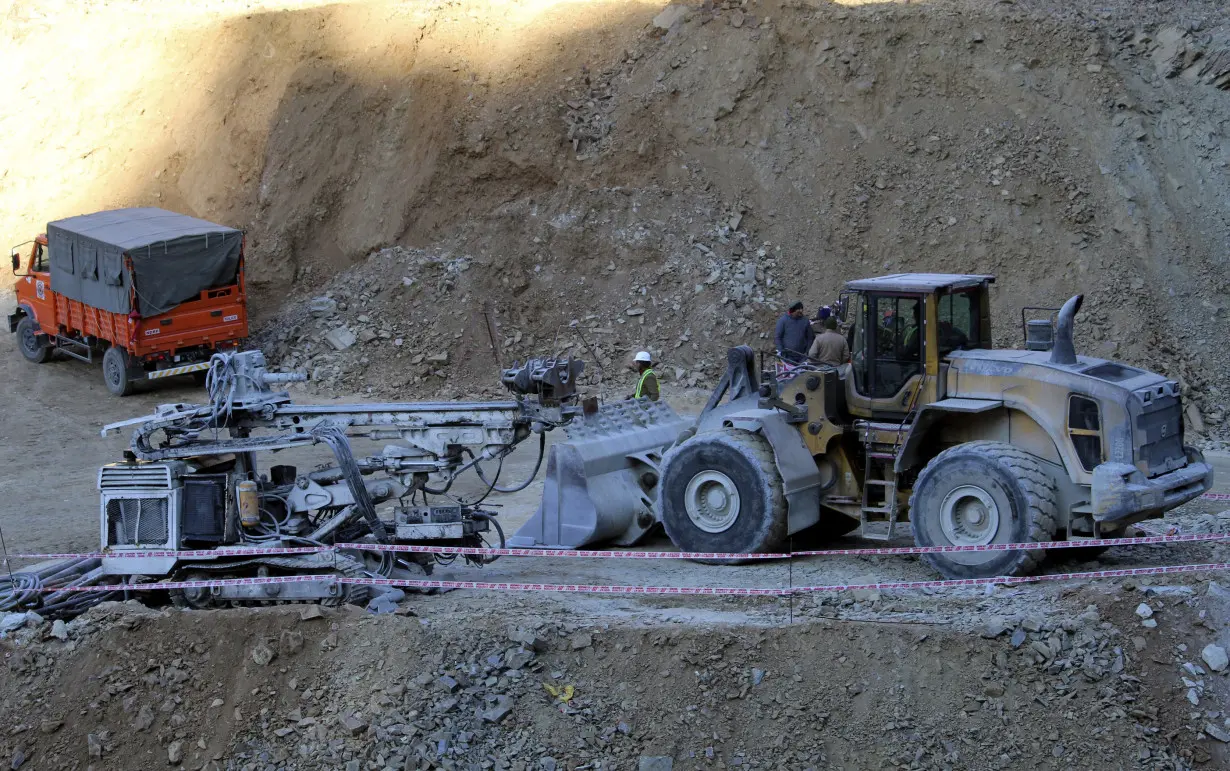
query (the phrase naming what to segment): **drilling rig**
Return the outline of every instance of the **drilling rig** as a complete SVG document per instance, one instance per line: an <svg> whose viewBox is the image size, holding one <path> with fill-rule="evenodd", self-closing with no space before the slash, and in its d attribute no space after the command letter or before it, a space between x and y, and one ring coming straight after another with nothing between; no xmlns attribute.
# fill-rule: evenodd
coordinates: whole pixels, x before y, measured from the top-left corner
<svg viewBox="0 0 1230 771"><path fill-rule="evenodd" d="M537 434L542 461L546 432L575 419L582 411L575 386L585 364L577 359L533 359L503 371L501 381L514 398L508 401L297 405L279 385L307 379L301 374L270 372L260 351L215 355L206 378L207 404L163 404L152 414L104 426L103 435L135 426L125 461L104 466L99 473L102 574L144 581L189 581L256 576L320 574L321 580L172 590L174 604L193 608L278 601L362 602L368 587L335 582L337 576L423 577L431 572L434 554L344 550L272 555L252 554L254 547L288 549L350 543L482 546L492 532L505 541L494 511L481 507L489 493L522 490L534 477L505 488L498 483L503 460L522 442ZM309 469L265 459L320 445L328 449L328 460ZM456 478L471 469L483 480L484 492L471 500L451 493ZM357 439L389 442L379 452L356 456L351 442Z"/></svg>

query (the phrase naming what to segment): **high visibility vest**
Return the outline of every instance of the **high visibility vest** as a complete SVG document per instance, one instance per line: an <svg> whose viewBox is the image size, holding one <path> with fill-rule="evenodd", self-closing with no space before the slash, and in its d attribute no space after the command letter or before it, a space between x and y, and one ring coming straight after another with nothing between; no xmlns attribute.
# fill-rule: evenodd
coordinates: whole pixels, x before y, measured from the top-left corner
<svg viewBox="0 0 1230 771"><path fill-rule="evenodd" d="M634 398L641 398L644 384L648 377L655 374L652 369L648 369L641 375L634 393Z"/></svg>

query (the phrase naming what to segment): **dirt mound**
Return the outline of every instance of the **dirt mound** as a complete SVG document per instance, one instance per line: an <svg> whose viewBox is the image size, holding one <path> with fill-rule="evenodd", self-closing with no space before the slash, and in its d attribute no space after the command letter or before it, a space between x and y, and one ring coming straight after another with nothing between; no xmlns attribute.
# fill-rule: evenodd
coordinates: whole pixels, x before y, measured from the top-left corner
<svg viewBox="0 0 1230 771"><path fill-rule="evenodd" d="M1214 0L1164 4L951 1L919 4L760 0L672 6L634 0L587 3L582 14L553 2L364 3L313 7L214 1L197 4L44 5L10 2L6 25L10 99L0 218L15 234L30 233L49 217L122 203L158 203L247 227L262 342L285 363L320 373L325 390L467 394L494 381L486 308L506 357L565 348L599 361L613 395L626 386L620 367L630 351L648 347L661 359L669 387L708 386L731 343L758 345L787 300L830 301L843 279L907 268L998 273L996 343L1016 344L1021 305L1055 305L1077 290L1089 298L1078 324L1078 346L1086 353L1122 358L1182 379L1194 405L1187 426L1219 436L1228 353L1217 344L1225 324L1226 176L1228 13ZM79 29L111 36L105 50L76 47L55 58L39 55L47 40ZM302 303L326 290L341 302L337 317L300 324ZM342 325L356 346L340 354L322 336ZM33 121L29 115L62 113L72 103L81 121ZM143 24L132 25L131 5L142 7ZM58 169L36 179L28 169Z"/></svg>
<svg viewBox="0 0 1230 771"><path fill-rule="evenodd" d="M658 356L673 387L705 386L718 374L727 345L765 345L765 332L789 300L828 301L846 277L909 269L982 271L1000 275L995 332L1000 345L1017 343L1021 305L1056 305L1075 290L1089 296L1078 332L1082 351L1143 364L1181 378L1214 427L1223 420L1216 377L1228 363L1215 345L1225 290L1217 255L1230 238L1216 201L1229 194L1224 175L1207 175L1208 162L1225 163L1226 94L1202 80L1195 63L1170 80L1176 58L1221 50L1212 33L1190 33L1163 51L1174 30L1115 19L1081 25L1077 16L1032 15L1012 6L957 16L942 7L767 5L692 9L667 30L628 18L602 50L589 38L569 40L558 66L504 83L480 66L465 100L436 100L422 83L403 84L403 98L443 104L453 126L435 141L431 175L410 185L423 192L401 224L401 249L372 256L326 285L346 310L315 325L272 325L264 338L288 365L307 366L328 377L327 388L463 393L491 382L494 361L483 306L509 355L561 349L599 361L609 379L616 379L629 352L647 347ZM316 168L321 175L297 180L320 197L351 189L345 200L370 212L372 189L350 162L335 163L331 122L312 121L284 143L275 129L266 166L273 200L295 169ZM317 240L348 229L327 204L318 222L277 209L268 222L309 222ZM354 91L343 78L324 89L296 90L293 115ZM339 358L321 335L342 324L360 338L360 349ZM299 247L309 278L336 269ZM407 151L422 152L423 136L382 136ZM375 151L365 127L353 153Z"/></svg>
<svg viewBox="0 0 1230 771"><path fill-rule="evenodd" d="M590 621L548 603L500 611L504 598L459 594L411 601L412 617L366 615L354 610L303 613L292 608L213 612L156 611L107 605L72 623L54 640L47 627L20 632L18 645L4 640L3 718L10 727L0 745L21 767L153 768L169 763L190 768L494 768L547 769L651 767L708 768L898 768L1121 767L1178 768L1221 759L1220 744L1201 733L1206 722L1221 732L1216 706L1223 683L1207 674L1197 652L1208 634L1195 627L1197 609L1212 607L1189 589L1173 587L1142 596L1162 623L1144 630L1128 605L1092 590L1074 590L1043 616L985 619L980 635L938 624L895 625L812 621L779 627L746 625L646 625ZM1210 716L1188 716L1177 673L1197 679Z"/></svg>

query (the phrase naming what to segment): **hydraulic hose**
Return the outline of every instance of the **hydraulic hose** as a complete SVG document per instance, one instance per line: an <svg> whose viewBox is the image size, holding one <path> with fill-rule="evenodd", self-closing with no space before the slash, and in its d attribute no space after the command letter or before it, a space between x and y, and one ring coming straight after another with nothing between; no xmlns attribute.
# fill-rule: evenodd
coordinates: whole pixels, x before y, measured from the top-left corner
<svg viewBox="0 0 1230 771"><path fill-rule="evenodd" d="M532 483L541 467L545 455L546 433L540 433L539 450L538 457L531 473L525 481L519 485L505 488L497 485L499 475L498 470L495 479L488 481L479 464L475 462L475 470L482 481L489 486L490 491L502 493L514 493L525 489Z"/></svg>
<svg viewBox="0 0 1230 771"><path fill-rule="evenodd" d="M8 575L0 577L0 611L14 611L35 605L41 596L42 582L41 578L35 573L12 573L11 579Z"/></svg>
<svg viewBox="0 0 1230 771"><path fill-rule="evenodd" d="M499 538L499 548L503 550L506 546L506 540L504 532L498 520L495 516L480 511L476 511L471 514L474 519L488 521L495 529ZM485 558L482 564L490 564L499 559L498 555Z"/></svg>
<svg viewBox="0 0 1230 771"><path fill-rule="evenodd" d="M116 593L84 592L71 591L73 587L95 585L103 578L100 559L81 558L51 564L42 569L0 576L0 611L35 610L45 618L71 619L94 605L114 597Z"/></svg>

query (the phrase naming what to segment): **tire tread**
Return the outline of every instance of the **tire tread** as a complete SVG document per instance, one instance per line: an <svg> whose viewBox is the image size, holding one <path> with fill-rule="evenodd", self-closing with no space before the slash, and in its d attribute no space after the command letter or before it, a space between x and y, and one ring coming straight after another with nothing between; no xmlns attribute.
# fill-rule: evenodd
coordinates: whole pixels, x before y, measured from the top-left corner
<svg viewBox="0 0 1230 771"><path fill-rule="evenodd" d="M1000 465L1016 480L1027 500L1028 537L1031 542L1053 541L1058 530L1057 486L1051 475L1045 471L1036 457L1012 445L991 440L977 440L946 449L934 457L919 475L919 482L923 481L928 474L954 456L977 454ZM1020 557L1009 571L1009 575L1018 576L1030 574L1039 567L1046 557L1046 552L1043 548L1018 551ZM910 495L909 504L912 518L918 489L920 485L916 483Z"/></svg>
<svg viewBox="0 0 1230 771"><path fill-rule="evenodd" d="M746 455L748 459L762 470L761 481L767 483L767 495L768 515L776 518L781 527L770 527L758 543L751 544L740 553L768 552L778 548L785 538L786 504L783 481L776 467L776 459L771 444L761 434L732 427L725 427L717 430L699 433L671 449L663 459L661 466L664 478L669 472L672 459L689 446L701 441L724 444L732 447ZM660 513L665 521L665 501L663 497L660 501ZM733 560L697 560L704 562L727 564ZM665 491L665 485L661 485L659 489Z"/></svg>

